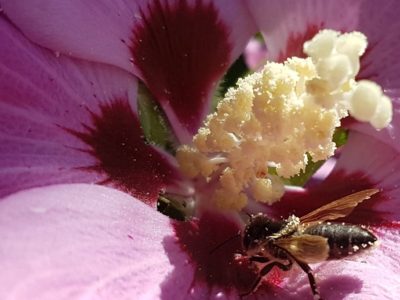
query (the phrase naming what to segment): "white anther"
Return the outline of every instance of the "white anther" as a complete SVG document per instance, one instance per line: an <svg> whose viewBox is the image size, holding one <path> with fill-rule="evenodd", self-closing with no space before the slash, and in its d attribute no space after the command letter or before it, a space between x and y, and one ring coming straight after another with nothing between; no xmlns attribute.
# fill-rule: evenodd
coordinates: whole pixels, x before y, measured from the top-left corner
<svg viewBox="0 0 400 300"><path fill-rule="evenodd" d="M352 32L350 33L346 33L342 35L339 36L337 40L335 45L338 52L353 57L358 57L364 54L365 51L367 47L367 41L366 36L362 34L359 32Z"/></svg>
<svg viewBox="0 0 400 300"><path fill-rule="evenodd" d="M376 83L366 80L358 82L357 86L350 100L350 114L355 118L360 121L370 121L375 114L377 110L378 103L382 97L382 91L380 87Z"/></svg>
<svg viewBox="0 0 400 300"><path fill-rule="evenodd" d="M339 33L335 31L331 30L323 30L316 35L313 39L305 43L303 49L304 53L311 57L315 59L318 58L329 56L332 52Z"/></svg>
<svg viewBox="0 0 400 300"><path fill-rule="evenodd" d="M384 94L381 98L375 113L374 115L370 121L373 126L378 130L384 128L388 126L392 119L393 111L392 107L392 103L390 99L386 96Z"/></svg>
<svg viewBox="0 0 400 300"><path fill-rule="evenodd" d="M345 55L341 54L332 55L327 58L320 61L317 66L317 72L320 77L328 82L330 86L333 90L339 88L343 84L349 80L353 73L353 67L351 62L349 58Z"/></svg>

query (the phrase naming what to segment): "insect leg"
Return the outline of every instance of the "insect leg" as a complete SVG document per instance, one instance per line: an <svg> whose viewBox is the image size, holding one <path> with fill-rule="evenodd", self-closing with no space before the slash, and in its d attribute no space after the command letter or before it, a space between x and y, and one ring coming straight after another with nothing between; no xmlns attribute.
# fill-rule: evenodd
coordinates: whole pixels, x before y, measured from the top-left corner
<svg viewBox="0 0 400 300"><path fill-rule="evenodd" d="M274 266L276 266L282 270L285 271L289 271L292 266L293 263L292 260L288 259L288 264L285 265L285 264L275 261L274 261L270 263L265 266L260 270L259 275L253 284L250 290L247 292L240 295L241 297L244 296L248 295L257 289L257 287L259 284L262 278L270 272Z"/></svg>
<svg viewBox="0 0 400 300"><path fill-rule="evenodd" d="M296 262L307 275L309 280L310 286L312 290L313 296L314 294L314 299L322 300L319 293L315 278L309 265L304 263L297 260L296 261Z"/></svg>
<svg viewBox="0 0 400 300"><path fill-rule="evenodd" d="M310 286L312 290L313 296L314 294L314 299L318 300L322 300L319 293L315 278L311 269L308 264L304 263L291 254L286 250L280 247L278 248L285 252L286 252L287 255L294 260L307 275L309 280Z"/></svg>
<svg viewBox="0 0 400 300"><path fill-rule="evenodd" d="M260 276L262 277L268 274L274 266L276 266L282 270L285 271L287 271L291 269L293 263L289 258L288 260L288 264L285 265L285 264L275 261L269 264L262 268L260 272Z"/></svg>
<svg viewBox="0 0 400 300"><path fill-rule="evenodd" d="M270 261L267 257L255 255L253 256L252 256L248 259L253 262L266 263Z"/></svg>

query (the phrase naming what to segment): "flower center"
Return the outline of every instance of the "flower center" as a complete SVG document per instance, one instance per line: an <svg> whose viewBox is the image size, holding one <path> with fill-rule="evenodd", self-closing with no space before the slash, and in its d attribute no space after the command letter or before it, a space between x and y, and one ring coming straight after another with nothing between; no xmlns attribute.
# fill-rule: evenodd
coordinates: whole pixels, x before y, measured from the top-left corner
<svg viewBox="0 0 400 300"><path fill-rule="evenodd" d="M332 140L335 129L340 126L340 120L349 115L360 121L368 122L377 129L382 129L390 123L392 116L392 108L390 99L384 95L380 86L373 82L365 80L355 81L360 68L360 56L364 53L367 46L367 39L362 33L356 32L343 34L330 30L323 30L312 39L304 44L303 50L309 57L304 59L295 57L288 59L282 64L270 62L260 71L239 80L236 88L230 89L225 97L219 104L215 113L208 116L205 123L194 137L192 145L182 145L177 152L177 158L183 173L194 180L200 189L208 186L210 197L204 197L214 206L225 209L242 210L250 200L271 204L279 200L284 192L284 178L289 178L303 171L310 159L314 161L325 160L334 154L336 147Z"/></svg>

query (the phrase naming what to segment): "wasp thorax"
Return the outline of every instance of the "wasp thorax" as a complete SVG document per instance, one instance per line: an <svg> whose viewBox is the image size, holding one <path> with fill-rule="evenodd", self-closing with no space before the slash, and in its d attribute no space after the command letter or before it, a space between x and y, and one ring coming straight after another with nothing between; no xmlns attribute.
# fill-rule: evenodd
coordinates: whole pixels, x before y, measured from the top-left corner
<svg viewBox="0 0 400 300"><path fill-rule="evenodd" d="M332 139L336 127L340 126L340 120L350 114L358 120L370 122L378 130L388 125L392 117L392 106L389 98L383 95L382 89L376 84L365 80L358 82L356 77L359 70L360 58L367 46L366 37L360 33L341 34L335 31L323 30L304 45L304 51L309 57L304 59L296 57L288 59L283 63L268 62L262 70L239 80L236 87L229 90L224 99L220 101L215 112L208 116L203 126L194 137L191 145L181 146L177 152L177 159L184 174L200 183L210 183L207 200L218 208L239 211L245 207L249 199L269 204L279 201L284 192L284 182L281 178L289 178L300 173L306 167L309 157L314 161L325 160L333 155L336 147ZM204 185L199 184L199 189L204 189Z"/></svg>

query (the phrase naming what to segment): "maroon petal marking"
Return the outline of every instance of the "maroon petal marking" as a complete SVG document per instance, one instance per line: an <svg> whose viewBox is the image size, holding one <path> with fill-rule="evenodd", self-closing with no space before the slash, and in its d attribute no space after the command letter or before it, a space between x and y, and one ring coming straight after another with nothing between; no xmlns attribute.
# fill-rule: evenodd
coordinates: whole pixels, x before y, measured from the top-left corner
<svg viewBox="0 0 400 300"><path fill-rule="evenodd" d="M131 50L133 57L133 63L138 69L143 80L165 110L177 134L183 130L188 138L196 132L207 111L210 98L210 92L215 86L218 79L228 67L232 48L228 40L229 33L226 27L219 19L218 13L212 1L207 4L200 0L196 1L194 5L189 5L187 1L181 0L173 3L155 0L144 9L140 10L140 18L133 30L133 34ZM184 139L182 134L179 139ZM179 124L175 124L176 118Z"/></svg>
<svg viewBox="0 0 400 300"><path fill-rule="evenodd" d="M292 192L287 192L281 200L270 208L271 213L277 218L286 217L291 214L302 216L326 204L342 197L364 189L379 188L379 183L375 183L363 172L346 173L342 170L338 170L332 172L326 179L319 184L308 187L304 193ZM376 208L377 205L388 200L384 190L382 191L357 206L351 214L347 217L338 221L343 221L351 223L379 226L387 223L390 218L391 212L386 212Z"/></svg>
<svg viewBox="0 0 400 300"><path fill-rule="evenodd" d="M105 184L110 184L124 191L129 193L147 203L154 204L157 199L159 191L167 185L173 182L178 176L173 166L158 152L152 147L145 142L140 124L136 116L132 111L126 99L115 99L105 104L100 104L99 113L89 111L91 116L92 124L83 124L84 131L80 131L69 129L64 129L88 145L89 149L85 150L81 150L89 153L95 157L98 161L97 165L82 167L86 170L100 172L106 174L109 178L100 183Z"/></svg>
<svg viewBox="0 0 400 300"><path fill-rule="evenodd" d="M287 58L297 56L295 57L305 58L306 56L303 51L303 46L305 42L311 39L323 28L324 24L320 23L321 24L309 24L306 28L305 32L298 33L291 32L286 43L286 49L280 52L278 58L278 62L284 62Z"/></svg>
<svg viewBox="0 0 400 300"><path fill-rule="evenodd" d="M180 247L188 254L196 268L194 277L193 288L196 284L205 283L210 291L214 286L223 290L228 294L243 293L247 293L256 279L256 269L250 264L245 262L239 263L234 259L235 254L243 254L241 236L239 236L241 228L230 219L223 215L210 213L206 213L198 220L194 220L187 222L182 222L172 221ZM277 272L271 272L267 279L267 284L263 290L278 284L282 281L281 273Z"/></svg>

